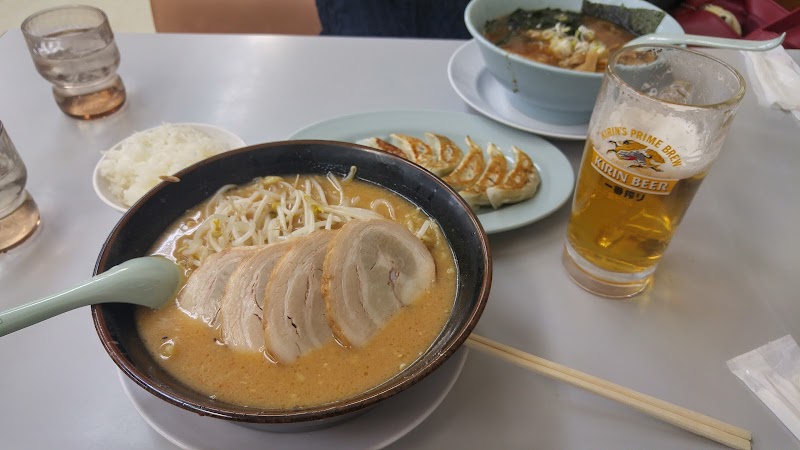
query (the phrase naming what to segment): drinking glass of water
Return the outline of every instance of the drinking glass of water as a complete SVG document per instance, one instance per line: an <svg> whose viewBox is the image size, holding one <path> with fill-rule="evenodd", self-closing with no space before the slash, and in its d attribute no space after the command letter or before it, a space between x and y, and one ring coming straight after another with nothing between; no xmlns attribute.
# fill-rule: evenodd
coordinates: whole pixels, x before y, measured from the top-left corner
<svg viewBox="0 0 800 450"><path fill-rule="evenodd" d="M71 5L43 10L32 15L25 20L21 27L36 69L46 80L53 84L53 94L58 105L65 114L76 118L90 120L108 115L120 109L127 98L122 79L116 74L120 61L120 55L107 17L103 11L94 7L79 5Z"/></svg>
<svg viewBox="0 0 800 450"><path fill-rule="evenodd" d="M27 178L27 173L25 165L17 152L1 121L0 124L0 254L20 244L30 237L38 227L40 223L39 211L33 199L25 189Z"/></svg>

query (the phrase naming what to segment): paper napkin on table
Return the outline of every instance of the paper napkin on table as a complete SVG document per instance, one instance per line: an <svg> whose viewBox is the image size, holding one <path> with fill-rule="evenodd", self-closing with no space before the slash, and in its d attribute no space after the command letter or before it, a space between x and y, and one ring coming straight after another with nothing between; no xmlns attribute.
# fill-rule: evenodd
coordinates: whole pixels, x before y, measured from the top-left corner
<svg viewBox="0 0 800 450"><path fill-rule="evenodd" d="M754 350L729 360L727 364L730 370L743 381L798 439L800 439L800 348L791 336L787 335Z"/></svg>
<svg viewBox="0 0 800 450"><path fill-rule="evenodd" d="M765 106L782 109L791 113L800 121L800 67L796 64L781 45L773 49L763 52L747 51L743 52L748 68L749 77L761 104Z"/></svg>

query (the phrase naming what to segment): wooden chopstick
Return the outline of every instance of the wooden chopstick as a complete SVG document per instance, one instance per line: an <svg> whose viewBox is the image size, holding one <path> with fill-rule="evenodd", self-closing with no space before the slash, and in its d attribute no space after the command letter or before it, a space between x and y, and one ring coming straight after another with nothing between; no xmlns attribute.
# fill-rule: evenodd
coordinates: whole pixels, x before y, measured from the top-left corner
<svg viewBox="0 0 800 450"><path fill-rule="evenodd" d="M469 347L482 351L554 379L565 382L626 405L678 427L738 450L750 450L752 436L749 431L726 423L713 418L610 382L562 365L524 352L514 348L472 333L466 342Z"/></svg>

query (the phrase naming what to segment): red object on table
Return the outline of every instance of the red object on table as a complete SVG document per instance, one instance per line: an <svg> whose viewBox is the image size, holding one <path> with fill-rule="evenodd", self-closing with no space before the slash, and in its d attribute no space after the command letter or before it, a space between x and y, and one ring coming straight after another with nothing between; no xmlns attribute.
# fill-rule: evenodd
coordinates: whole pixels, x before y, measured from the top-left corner
<svg viewBox="0 0 800 450"><path fill-rule="evenodd" d="M796 49L800 47L800 7L791 12L772 0L686 0L671 12L672 16L680 23L686 33L729 38L740 38L758 40L774 38L783 32L787 32L783 47ZM703 8L707 5L713 5L729 11L738 21L742 29L742 36L738 35L721 17Z"/></svg>
<svg viewBox="0 0 800 450"><path fill-rule="evenodd" d="M800 48L800 9L795 9L792 13L760 29L755 30L745 36L746 39L762 40L772 38L785 32L786 35L783 46L788 49L796 49Z"/></svg>

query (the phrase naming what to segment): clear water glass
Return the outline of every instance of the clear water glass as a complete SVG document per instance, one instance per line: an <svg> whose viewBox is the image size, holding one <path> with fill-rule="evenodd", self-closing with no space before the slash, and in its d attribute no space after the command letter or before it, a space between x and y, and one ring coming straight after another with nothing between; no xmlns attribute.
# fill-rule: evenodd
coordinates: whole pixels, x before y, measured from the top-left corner
<svg viewBox="0 0 800 450"><path fill-rule="evenodd" d="M10 250L30 238L38 228L40 224L40 217L37 205L25 188L27 177L26 167L9 137L3 125L0 121L0 253Z"/></svg>
<svg viewBox="0 0 800 450"><path fill-rule="evenodd" d="M64 113L72 117L89 120L109 115L121 108L126 100L125 87L117 72L120 62L120 55L107 17L103 11L94 7L79 5L71 5L43 10L32 15L25 20L21 27L36 69L46 80L53 84L53 94L57 104Z"/></svg>

